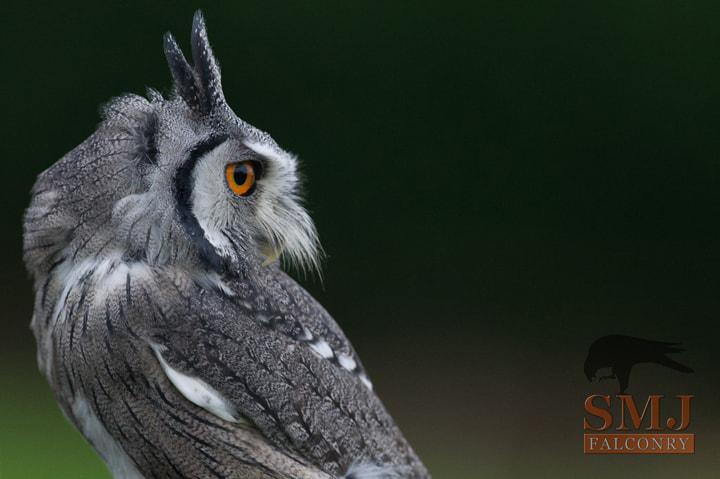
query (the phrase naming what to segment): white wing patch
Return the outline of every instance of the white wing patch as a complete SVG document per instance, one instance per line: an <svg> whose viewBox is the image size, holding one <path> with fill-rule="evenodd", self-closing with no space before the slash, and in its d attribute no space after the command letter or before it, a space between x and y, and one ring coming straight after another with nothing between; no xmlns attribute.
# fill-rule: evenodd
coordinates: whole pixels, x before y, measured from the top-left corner
<svg viewBox="0 0 720 479"><path fill-rule="evenodd" d="M359 375L359 378L368 389L373 390L373 386L371 382L367 376L364 373Z"/></svg>
<svg viewBox="0 0 720 479"><path fill-rule="evenodd" d="M242 422L238 413L232 404L228 401L217 391L208 384L202 380L185 374L178 371L169 366L160 353L166 348L156 344L150 344L161 365L163 370L170 381L184 397L194 404L227 421L234 422Z"/></svg>
<svg viewBox="0 0 720 479"><path fill-rule="evenodd" d="M135 464L132 460L117 442L113 439L99 420L85 399L81 396L76 396L72 405L72 413L77 420L83 433L104 459L115 478L132 479L143 479L144 476L139 472Z"/></svg>
<svg viewBox="0 0 720 479"><path fill-rule="evenodd" d="M233 291L222 279L220 275L214 272L197 272L192 276L200 285L207 289L215 289L222 292L224 294L229 297L233 297L236 295Z"/></svg>
<svg viewBox="0 0 720 479"><path fill-rule="evenodd" d="M321 358L336 362L339 366L348 371L357 375L360 380L368 389L373 390L373 386L366 374L359 370L358 363L353 357L344 353L336 353L325 340L318 338L314 338L308 329L303 327L302 336L295 338L308 344L312 351Z"/></svg>
<svg viewBox="0 0 720 479"><path fill-rule="evenodd" d="M340 479L397 479L401 478L402 466L390 465L378 465L370 463L357 463L356 461Z"/></svg>
<svg viewBox="0 0 720 479"><path fill-rule="evenodd" d="M331 358L335 355L333 351L325 340L321 339L309 344L313 351L321 357L327 359Z"/></svg>
<svg viewBox="0 0 720 479"><path fill-rule="evenodd" d="M356 361L350 356L345 354L338 354L337 357L339 364L345 369L352 372L356 369L357 365Z"/></svg>

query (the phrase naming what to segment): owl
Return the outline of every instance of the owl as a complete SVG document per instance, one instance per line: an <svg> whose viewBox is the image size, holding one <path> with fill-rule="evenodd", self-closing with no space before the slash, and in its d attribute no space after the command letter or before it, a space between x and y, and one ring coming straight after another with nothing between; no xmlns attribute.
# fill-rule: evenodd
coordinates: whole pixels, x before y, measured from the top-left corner
<svg viewBox="0 0 720 479"><path fill-rule="evenodd" d="M281 269L281 263L317 270L320 250L316 228L301 202L296 158L279 147L272 137L237 117L225 101L218 64L210 47L202 14L197 11L191 30L191 66L170 33L164 37L164 51L173 81L173 93L167 98L150 89L146 97L125 94L106 105L100 125L85 141L38 176L24 220L24 259L35 285L33 328L38 348L38 362L63 412L98 452L116 478L427 478L431 477L374 392L372 383L346 336L325 309Z"/></svg>

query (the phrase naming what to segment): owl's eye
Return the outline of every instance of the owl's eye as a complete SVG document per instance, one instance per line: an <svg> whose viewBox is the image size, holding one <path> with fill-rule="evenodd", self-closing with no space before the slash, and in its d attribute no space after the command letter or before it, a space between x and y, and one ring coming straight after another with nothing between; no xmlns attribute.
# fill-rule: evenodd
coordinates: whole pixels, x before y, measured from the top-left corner
<svg viewBox="0 0 720 479"><path fill-rule="evenodd" d="M260 169L258 163L251 161L245 161L241 162L233 163L227 165L225 171L226 180L231 190L238 196L248 196L254 192Z"/></svg>

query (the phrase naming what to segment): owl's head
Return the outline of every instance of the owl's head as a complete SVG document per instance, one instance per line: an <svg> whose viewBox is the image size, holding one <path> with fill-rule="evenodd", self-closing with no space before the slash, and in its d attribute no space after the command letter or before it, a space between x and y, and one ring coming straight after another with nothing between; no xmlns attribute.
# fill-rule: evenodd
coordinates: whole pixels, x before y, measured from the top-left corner
<svg viewBox="0 0 720 479"><path fill-rule="evenodd" d="M198 11L194 17L191 39L192 65L188 62L172 36L166 33L163 46L174 84L174 94L168 99L151 90L146 98L130 94L111 101L104 111L104 120L87 140L39 176L33 191L33 202L25 217L25 260L36 275L65 259L84 260L113 255L154 265L172 264L225 274L240 271L251 262L258 264L281 256L303 268L317 269L319 245L314 224L301 204L296 158L279 147L270 136L238 118L225 101L218 64L210 47L202 14Z"/></svg>

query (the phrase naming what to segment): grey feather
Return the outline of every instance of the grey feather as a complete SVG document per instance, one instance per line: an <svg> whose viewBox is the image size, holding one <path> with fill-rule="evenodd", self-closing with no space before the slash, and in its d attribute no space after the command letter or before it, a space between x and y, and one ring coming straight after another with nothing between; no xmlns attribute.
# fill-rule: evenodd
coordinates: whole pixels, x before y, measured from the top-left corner
<svg viewBox="0 0 720 479"><path fill-rule="evenodd" d="M165 53L177 94L167 100L152 89L147 98L130 94L111 101L103 110L103 121L89 138L39 176L24 221L24 259L34 281L35 299L32 327L38 343L38 359L61 407L107 462L116 477L226 477L273 478L393 477L428 478L428 473L372 389L365 369L342 330L320 304L281 270L277 256L315 267L320 249L313 223L301 203L296 161L267 134L239 119L225 102L218 64L210 47L202 14L195 14L191 38L193 65L189 64L170 34L164 38ZM258 171L250 194L240 194L230 186L229 166L252 164Z"/></svg>

